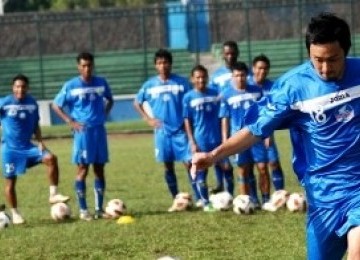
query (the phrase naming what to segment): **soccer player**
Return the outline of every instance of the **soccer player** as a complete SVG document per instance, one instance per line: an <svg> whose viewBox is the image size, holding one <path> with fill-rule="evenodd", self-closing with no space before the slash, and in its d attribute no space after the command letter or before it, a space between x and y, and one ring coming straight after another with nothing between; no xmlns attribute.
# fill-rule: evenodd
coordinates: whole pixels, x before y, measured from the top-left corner
<svg viewBox="0 0 360 260"><path fill-rule="evenodd" d="M346 21L330 13L321 13L311 19L307 27L305 41L310 60L286 73L276 80L268 97L257 104L248 116L248 123L247 127L238 132L224 143L209 153L198 153L193 156L193 172L208 167L216 161L235 152L242 151L261 139L269 137L275 129L288 127L293 137L292 142L294 155L293 166L305 189L308 203L307 222L307 259L342 259L347 249L347 259L360 259L360 112L360 72L360 58L347 58L351 43L351 36L349 27Z"/></svg>
<svg viewBox="0 0 360 260"><path fill-rule="evenodd" d="M245 127L244 117L246 112L250 106L262 97L261 89L253 85L247 84L248 67L242 62L237 62L232 67L232 79L229 86L221 94L221 108L219 113L222 123L222 138L224 143L228 138L228 132L233 135L241 129ZM248 149L236 154L235 161L238 167L238 172L239 194L249 194L249 175L253 167L254 162L259 172L259 183L262 196L262 200L263 204L268 202L270 190L269 179L269 175L267 165L267 152L264 142L260 141ZM254 203L258 203L258 201L254 201Z"/></svg>
<svg viewBox="0 0 360 260"><path fill-rule="evenodd" d="M91 163L93 166L93 170L95 177L94 183L95 203L95 213L94 218L108 218L107 214L103 210L103 202L106 183L104 168L105 164L108 160L107 136L105 126L106 117L112 108L113 100L111 90L105 78L93 75L94 63L94 57L91 53L83 52L77 55L77 67L80 75L73 78L66 82L55 98L52 105L53 110L66 122L73 131L74 136L72 162L77 165L77 171L75 183L75 188L78 200L80 211L80 220L91 221L93 217L88 210L86 196L86 179Z"/></svg>
<svg viewBox="0 0 360 260"><path fill-rule="evenodd" d="M268 57L263 54L260 54L253 59L252 64L252 75L248 75L248 83L260 87L264 96L268 95L273 84L273 82L267 78L270 68L270 61ZM275 190L279 190L284 189L284 176L280 162L278 150L276 145L274 136L272 135L271 137L264 139L267 145L268 165L272 172L272 182Z"/></svg>
<svg viewBox="0 0 360 260"><path fill-rule="evenodd" d="M221 123L218 116L220 105L220 99L218 96L218 91L207 87L208 79L208 71L203 65L196 65L191 72L191 81L194 87L194 89L185 94L183 101L183 112L186 132L190 143L192 153L203 151L210 151L221 143ZM209 201L207 181L207 168L198 172L195 177L196 184L201 197L204 211L213 212L215 210ZM232 171L225 168L226 166L225 162L215 162L224 170L227 187L227 191L231 194L233 194L233 180Z"/></svg>
<svg viewBox="0 0 360 260"><path fill-rule="evenodd" d="M2 128L2 141L1 145L2 163L2 171L5 178L5 196L10 208L13 224L24 224L25 220L17 209L18 204L17 202L16 187L17 177L26 173L26 169L42 162L47 168L47 173L50 185L50 191L49 202L53 204L59 202L67 202L70 198L67 196L62 195L57 192L57 188L59 180L59 171L57 157L47 149L43 141L41 131L39 124L39 114L38 105L35 99L28 93L29 89L29 80L25 75L19 74L13 78L12 84L12 91L13 93L0 99L0 117ZM31 142L32 135L37 140L37 146Z"/></svg>
<svg viewBox="0 0 360 260"><path fill-rule="evenodd" d="M238 46L236 42L231 40L223 42L222 50L222 54L224 65L219 68L211 75L209 83L209 87L215 88L220 94L228 84L231 79L232 73L231 68L237 61L240 53ZM215 165L216 188L212 189L212 193L220 192L224 190L224 174L219 165Z"/></svg>
<svg viewBox="0 0 360 260"><path fill-rule="evenodd" d="M152 77L144 83L138 92L134 102L134 106L141 116L154 130L155 156L157 161L164 164L164 177L170 193L173 199L179 193L174 165L174 161L179 161L184 163L190 180L189 165L190 160L188 142L184 128L183 111L182 101L185 94L190 88L190 84L187 79L171 72L173 59L170 51L164 49L160 49L155 52L154 59L154 64L158 75ZM192 181L192 187L196 197L198 197L195 181ZM151 112L144 107L145 101L149 105ZM168 211L172 211L170 207Z"/></svg>

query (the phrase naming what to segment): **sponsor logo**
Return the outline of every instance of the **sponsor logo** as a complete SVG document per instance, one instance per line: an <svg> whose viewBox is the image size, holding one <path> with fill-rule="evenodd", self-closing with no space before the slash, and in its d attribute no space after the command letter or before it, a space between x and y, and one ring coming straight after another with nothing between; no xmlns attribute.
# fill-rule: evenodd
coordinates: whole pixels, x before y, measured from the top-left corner
<svg viewBox="0 0 360 260"><path fill-rule="evenodd" d="M337 122L349 122L353 117L354 119L354 112L353 108L349 105L344 105L335 112L335 118Z"/></svg>
<svg viewBox="0 0 360 260"><path fill-rule="evenodd" d="M346 92L342 92L344 93L340 93L333 97L330 97L330 103L333 103L350 97L350 94Z"/></svg>

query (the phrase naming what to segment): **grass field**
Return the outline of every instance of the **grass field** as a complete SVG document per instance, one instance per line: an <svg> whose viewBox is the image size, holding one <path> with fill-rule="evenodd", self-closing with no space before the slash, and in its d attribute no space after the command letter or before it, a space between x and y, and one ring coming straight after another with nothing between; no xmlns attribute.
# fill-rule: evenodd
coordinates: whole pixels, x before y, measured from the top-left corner
<svg viewBox="0 0 360 260"><path fill-rule="evenodd" d="M47 139L47 146L58 155L61 171L60 191L73 197L70 203L74 216L71 221L64 223L54 223L50 217L48 200L48 187L43 166L38 166L29 170L27 174L19 179L17 185L19 208L28 222L22 226L14 226L0 231L0 251L1 259L156 259L162 256L169 255L183 260L192 259L305 259L305 214L291 213L284 210L272 213L258 211L255 215L244 216L235 215L232 211L211 213L207 213L197 210L178 213L166 213L172 202L163 181L162 166L154 162L152 138L152 134L109 134L109 145L111 162L106 166L107 182L106 200L114 198L122 198L128 206L129 213L135 217L135 224L119 225L114 220L98 220L90 222L82 222L77 219L77 208L73 186L75 167L69 163L72 140L67 138ZM279 131L276 136L282 157L282 162L286 175L286 188L290 191L297 191L301 190L291 169L289 144L287 132ZM177 168L180 190L191 191L183 167L179 164ZM92 188L93 174L88 176L88 204L93 209L94 199ZM55 129L44 129L44 134L52 136L66 132L62 127ZM209 184L211 187L215 179L212 170L209 175ZM109 131L114 133L120 128L110 124ZM1 178L0 189L3 190L4 183ZM4 199L1 195L0 203Z"/></svg>

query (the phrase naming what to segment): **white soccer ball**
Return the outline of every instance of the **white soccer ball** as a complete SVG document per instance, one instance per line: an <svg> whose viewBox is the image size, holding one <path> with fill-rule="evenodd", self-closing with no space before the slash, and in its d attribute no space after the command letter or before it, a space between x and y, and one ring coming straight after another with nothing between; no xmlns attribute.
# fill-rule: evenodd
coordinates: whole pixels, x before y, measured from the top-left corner
<svg viewBox="0 0 360 260"><path fill-rule="evenodd" d="M8 227L11 223L10 217L7 215L5 211L0 211L0 229L3 229Z"/></svg>
<svg viewBox="0 0 360 260"><path fill-rule="evenodd" d="M227 191L223 191L215 194L211 194L209 198L210 201L212 205L215 209L222 210L228 210L232 205L233 200L233 196L228 192Z"/></svg>
<svg viewBox="0 0 360 260"><path fill-rule="evenodd" d="M289 192L283 189L281 190L275 191L271 196L270 202L271 202L276 209L279 209L286 206L286 203L290 194L289 193Z"/></svg>
<svg viewBox="0 0 360 260"><path fill-rule="evenodd" d="M255 205L254 204L251 200L249 195L238 195L233 201L233 211L237 214L250 214L254 213L255 209Z"/></svg>
<svg viewBox="0 0 360 260"><path fill-rule="evenodd" d="M290 195L286 204L288 210L292 212L302 212L306 210L306 199L304 195L301 193L295 192L291 194Z"/></svg>
<svg viewBox="0 0 360 260"><path fill-rule="evenodd" d="M71 210L68 204L61 202L57 203L56 203L51 206L51 216L53 220L57 221L61 221L67 219L69 219L71 216Z"/></svg>
<svg viewBox="0 0 360 260"><path fill-rule="evenodd" d="M120 199L113 199L109 201L108 202L105 208L105 212L111 216L113 218L118 218L126 212L126 206L124 202Z"/></svg>
<svg viewBox="0 0 360 260"><path fill-rule="evenodd" d="M181 192L177 194L173 201L173 203L170 209L169 210L170 212L177 211L184 211L192 207L193 203L192 202L192 197L189 193L185 192Z"/></svg>

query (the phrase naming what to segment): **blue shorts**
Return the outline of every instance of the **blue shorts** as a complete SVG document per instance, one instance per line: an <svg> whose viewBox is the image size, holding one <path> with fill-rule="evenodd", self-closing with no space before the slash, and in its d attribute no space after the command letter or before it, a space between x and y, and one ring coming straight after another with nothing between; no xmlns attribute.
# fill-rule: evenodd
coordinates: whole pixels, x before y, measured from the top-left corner
<svg viewBox="0 0 360 260"><path fill-rule="evenodd" d="M270 162L274 162L279 161L279 156L277 147L275 141L267 148L267 154L269 163Z"/></svg>
<svg viewBox="0 0 360 260"><path fill-rule="evenodd" d="M158 162L171 162L175 161L186 162L191 160L191 155L189 151L189 146L187 138L185 131L179 131L173 134L166 133L162 128L157 128L159 129L155 129L154 133L155 153L155 157Z"/></svg>
<svg viewBox="0 0 360 260"><path fill-rule="evenodd" d="M233 162L235 163L239 166L255 162L256 163L266 163L268 162L267 151L266 147L262 141L260 141L247 150L241 153L235 154Z"/></svg>
<svg viewBox="0 0 360 260"><path fill-rule="evenodd" d="M18 149L20 150L8 148L6 144L1 145L2 163L2 170L4 178L10 178L25 174L26 169L36 165L42 162L43 158L50 152L46 150L42 151L36 145L32 145L27 148L23 149Z"/></svg>
<svg viewBox="0 0 360 260"><path fill-rule="evenodd" d="M73 153L72 158L72 162L75 164L105 164L108 160L108 151L106 130L104 125L100 125L91 127L86 127L81 131L74 131Z"/></svg>
<svg viewBox="0 0 360 260"><path fill-rule="evenodd" d="M307 235L307 241L308 259L342 259L347 249L347 234L352 227L360 226L360 195L348 199L346 202L339 206L330 208L309 207L308 212Z"/></svg>

